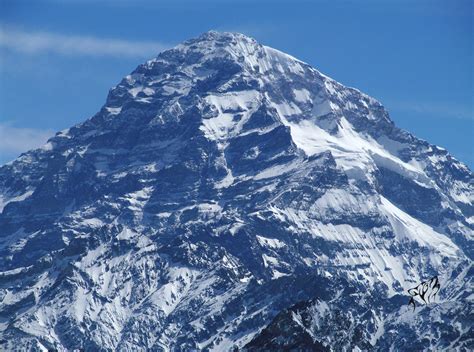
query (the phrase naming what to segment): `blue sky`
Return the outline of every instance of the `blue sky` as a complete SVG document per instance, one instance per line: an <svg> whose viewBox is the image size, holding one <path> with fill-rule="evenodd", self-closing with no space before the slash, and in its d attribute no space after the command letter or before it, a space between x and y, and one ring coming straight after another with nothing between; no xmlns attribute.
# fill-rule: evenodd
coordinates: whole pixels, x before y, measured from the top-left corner
<svg viewBox="0 0 474 352"><path fill-rule="evenodd" d="M288 1L203 0L199 1L92 0L20 1L0 0L0 164L13 159L22 152L39 145L55 132L84 120L100 109L110 88L140 63L167 48L210 29L241 32L252 36L262 43L277 48L313 65L321 71L344 84L355 87L378 99L386 106L397 125L432 143L445 147L456 157L474 169L473 1L404 0Z"/></svg>

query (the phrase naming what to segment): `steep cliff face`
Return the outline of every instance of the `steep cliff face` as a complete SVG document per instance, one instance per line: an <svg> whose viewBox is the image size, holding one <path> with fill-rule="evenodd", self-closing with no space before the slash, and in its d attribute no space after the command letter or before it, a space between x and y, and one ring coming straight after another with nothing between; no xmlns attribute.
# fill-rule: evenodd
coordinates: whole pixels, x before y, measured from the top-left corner
<svg viewBox="0 0 474 352"><path fill-rule="evenodd" d="M346 346L387 350L401 341L388 339L386 324L405 331L421 331L415 324L451 326L449 320L436 319L436 309L429 305L417 316L407 305L406 289L435 274L443 284L438 303L456 322L452 334L443 341L466 347L472 334L472 315L457 314L463 306L472 314L472 270L474 215L474 179L471 171L445 151L395 127L381 103L353 88L347 88L304 63L241 34L209 32L162 53L136 69L111 90L103 108L89 120L57 134L42 148L28 152L0 168L0 329L2 349L171 350L209 349L226 350L265 340L256 335L275 318L294 323L292 305L299 302L307 317L294 330L305 329L307 336L296 333L297 339L330 348L335 340L321 338L325 328L348 333ZM361 337L341 323L331 323L338 309L354 318L354 324L371 319L371 324L361 324ZM370 297L378 304L363 303Z"/></svg>

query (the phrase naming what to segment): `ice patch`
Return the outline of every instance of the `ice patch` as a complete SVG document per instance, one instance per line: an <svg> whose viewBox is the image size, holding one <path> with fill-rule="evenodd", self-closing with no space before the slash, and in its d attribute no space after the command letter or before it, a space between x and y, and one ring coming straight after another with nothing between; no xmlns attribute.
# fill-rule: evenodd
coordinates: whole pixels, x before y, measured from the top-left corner
<svg viewBox="0 0 474 352"><path fill-rule="evenodd" d="M139 93L142 92L146 95L149 96L153 95L155 93L154 89L147 87L139 86L129 89L128 92L134 97L132 98L136 98Z"/></svg>
<svg viewBox="0 0 474 352"><path fill-rule="evenodd" d="M287 245L285 243L277 239L273 238L269 238L257 235L257 237L256 235L257 240L261 246L270 248L274 249L278 249L283 248Z"/></svg>
<svg viewBox="0 0 474 352"><path fill-rule="evenodd" d="M19 202L24 200L31 196L33 194L34 190L29 190L24 193L23 194L14 196L0 195L0 213L2 212L6 205L12 202Z"/></svg>
<svg viewBox="0 0 474 352"><path fill-rule="evenodd" d="M123 107L106 107L107 111L112 115L117 115L121 112L122 108Z"/></svg>
<svg viewBox="0 0 474 352"><path fill-rule="evenodd" d="M216 183L214 187L217 189L227 188L228 187L232 185L234 181L234 178L232 173L230 169L228 169L228 173L227 174L223 179Z"/></svg>
<svg viewBox="0 0 474 352"><path fill-rule="evenodd" d="M215 108L218 116L202 120L202 125L200 128L208 139L213 140L222 140L238 134L251 115L258 107L260 103L260 93L254 90L248 91L234 92L217 95L210 95L205 98L205 102L207 105ZM235 119L238 115L239 119Z"/></svg>
<svg viewBox="0 0 474 352"><path fill-rule="evenodd" d="M299 102L304 103L311 101L311 93L307 90L303 88L304 89L297 89L293 90L293 93L295 97L295 100Z"/></svg>
<svg viewBox="0 0 474 352"><path fill-rule="evenodd" d="M391 223L397 236L401 238L407 238L420 244L425 247L429 247L434 251L438 252L445 256L456 257L458 252L457 246L446 236L437 232L431 227L412 217L398 208L387 199L381 195L381 201L383 208Z"/></svg>

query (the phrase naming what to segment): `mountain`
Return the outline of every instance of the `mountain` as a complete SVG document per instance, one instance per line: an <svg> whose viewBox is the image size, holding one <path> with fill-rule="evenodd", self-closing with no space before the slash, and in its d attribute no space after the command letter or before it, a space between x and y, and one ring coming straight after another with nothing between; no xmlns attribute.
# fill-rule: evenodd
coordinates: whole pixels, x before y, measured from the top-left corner
<svg viewBox="0 0 474 352"><path fill-rule="evenodd" d="M58 133L39 149L30 151L0 168L0 350L164 351L293 349L306 350L397 350L401 348L473 350L473 297L474 174L446 151L397 128L379 101L337 82L303 62L241 34L208 32L162 53L143 64L110 90L105 105L91 119ZM436 275L442 287L433 303L410 306L407 290Z"/></svg>

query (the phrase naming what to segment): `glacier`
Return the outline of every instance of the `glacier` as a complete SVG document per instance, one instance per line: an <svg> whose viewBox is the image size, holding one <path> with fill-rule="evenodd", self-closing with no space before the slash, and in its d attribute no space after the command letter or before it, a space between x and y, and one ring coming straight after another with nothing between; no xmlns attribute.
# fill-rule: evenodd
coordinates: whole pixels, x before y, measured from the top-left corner
<svg viewBox="0 0 474 352"><path fill-rule="evenodd" d="M473 302L474 173L445 150L396 127L381 103L358 90L344 86L305 63L242 34L210 31L164 52L141 65L110 90L102 110L84 122L56 134L40 149L32 150L0 168L0 350L175 351L286 350L470 350L474 349ZM408 305L408 289L437 274L442 286L437 302L412 309Z"/></svg>

